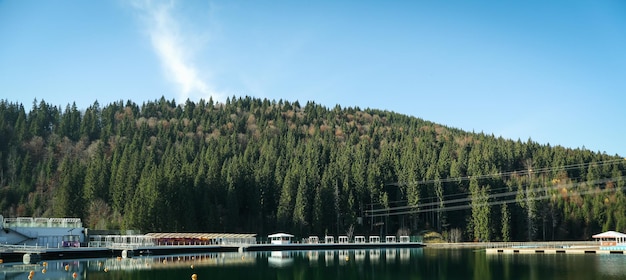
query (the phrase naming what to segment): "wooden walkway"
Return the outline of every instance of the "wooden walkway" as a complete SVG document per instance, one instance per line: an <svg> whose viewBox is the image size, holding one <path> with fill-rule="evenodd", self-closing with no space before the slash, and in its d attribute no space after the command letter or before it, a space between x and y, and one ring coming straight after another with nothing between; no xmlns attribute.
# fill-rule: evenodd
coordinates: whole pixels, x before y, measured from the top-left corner
<svg viewBox="0 0 626 280"><path fill-rule="evenodd" d="M521 247L499 248L487 248L486 251L487 254L626 254L626 250L612 250L609 248L601 248L598 246L583 246L579 247L550 248L535 247L533 248L527 247Z"/></svg>
<svg viewBox="0 0 626 280"><path fill-rule="evenodd" d="M595 241L552 241L548 242L483 242L451 243L426 243L426 248L443 249L469 248L480 249L484 249L487 254L621 254L626 255L626 246L600 246L600 243Z"/></svg>

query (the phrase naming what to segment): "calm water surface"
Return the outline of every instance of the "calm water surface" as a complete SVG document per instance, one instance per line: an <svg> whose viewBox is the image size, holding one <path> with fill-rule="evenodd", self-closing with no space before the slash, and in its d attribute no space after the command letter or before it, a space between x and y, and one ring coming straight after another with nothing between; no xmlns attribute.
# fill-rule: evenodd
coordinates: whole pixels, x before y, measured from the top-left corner
<svg viewBox="0 0 626 280"><path fill-rule="evenodd" d="M486 255L484 250L458 249L425 249L341 250L327 251L270 252L256 253L217 253L192 255L149 257L137 257L130 259L101 259L48 261L46 268L40 264L31 266L5 264L0 267L0 280L9 279L28 279L30 271L34 271L33 279L75 279L105 279L190 279L194 273L199 280L210 279L320 279L324 280L341 279L583 279L626 279L626 255Z"/></svg>

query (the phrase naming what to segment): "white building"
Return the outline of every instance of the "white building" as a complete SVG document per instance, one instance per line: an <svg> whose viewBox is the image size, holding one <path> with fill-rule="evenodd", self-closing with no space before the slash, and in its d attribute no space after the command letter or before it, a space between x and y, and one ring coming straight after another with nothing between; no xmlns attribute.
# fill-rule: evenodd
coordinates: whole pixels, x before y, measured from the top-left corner
<svg viewBox="0 0 626 280"><path fill-rule="evenodd" d="M325 236L325 243L329 244L333 244L334 242L334 237L332 236Z"/></svg>
<svg viewBox="0 0 626 280"><path fill-rule="evenodd" d="M52 247L79 247L81 243L85 243L85 229L82 225L81 219L77 218L35 218L29 217L5 218L0 215L0 244Z"/></svg>
<svg viewBox="0 0 626 280"><path fill-rule="evenodd" d="M290 234L284 233L275 233L277 234L268 235L269 240L270 238L271 244L290 244L292 239L294 236Z"/></svg>

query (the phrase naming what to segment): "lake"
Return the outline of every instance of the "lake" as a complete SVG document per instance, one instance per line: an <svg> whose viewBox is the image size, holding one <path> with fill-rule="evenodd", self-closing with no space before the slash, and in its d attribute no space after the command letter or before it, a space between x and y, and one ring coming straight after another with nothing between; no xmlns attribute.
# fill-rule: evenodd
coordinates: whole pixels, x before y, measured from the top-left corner
<svg viewBox="0 0 626 280"><path fill-rule="evenodd" d="M48 261L46 266L40 265L3 264L0 268L0 279L28 279L29 274L33 273L32 279L192 279L192 275L196 274L198 280L211 279L319 279L323 280L342 279L553 279L626 279L626 255L568 255L564 254L504 255L488 255L481 249L441 249L421 248L419 249L393 249L314 251L240 253L214 253L174 256L136 257L129 259L100 259Z"/></svg>

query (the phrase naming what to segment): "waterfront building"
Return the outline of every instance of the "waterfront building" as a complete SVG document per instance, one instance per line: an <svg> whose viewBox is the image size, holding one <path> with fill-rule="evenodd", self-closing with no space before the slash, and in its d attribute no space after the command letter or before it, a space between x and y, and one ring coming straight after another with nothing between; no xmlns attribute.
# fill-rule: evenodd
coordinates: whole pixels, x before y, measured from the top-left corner
<svg viewBox="0 0 626 280"><path fill-rule="evenodd" d="M333 244L334 242L334 236L325 236L325 243L328 244Z"/></svg>
<svg viewBox="0 0 626 280"><path fill-rule="evenodd" d="M609 231L598 234L592 236L592 237L599 240L601 249L613 250L622 249L626 250L626 234L614 231Z"/></svg>
<svg viewBox="0 0 626 280"><path fill-rule="evenodd" d="M77 218L37 218L29 217L5 218L0 214L0 244L11 245L37 246L54 248L63 247L80 247L85 241L85 234L86 230L82 224L81 219Z"/></svg>
<svg viewBox="0 0 626 280"><path fill-rule="evenodd" d="M318 236L309 236L308 241L308 243L313 244L317 244L319 243L319 239Z"/></svg>
<svg viewBox="0 0 626 280"><path fill-rule="evenodd" d="M291 240L294 236L290 234L284 233L275 233L277 234L268 235L269 240L270 238L271 244L291 244Z"/></svg>
<svg viewBox="0 0 626 280"><path fill-rule="evenodd" d="M369 236L369 243L380 243L380 237L378 236Z"/></svg>

